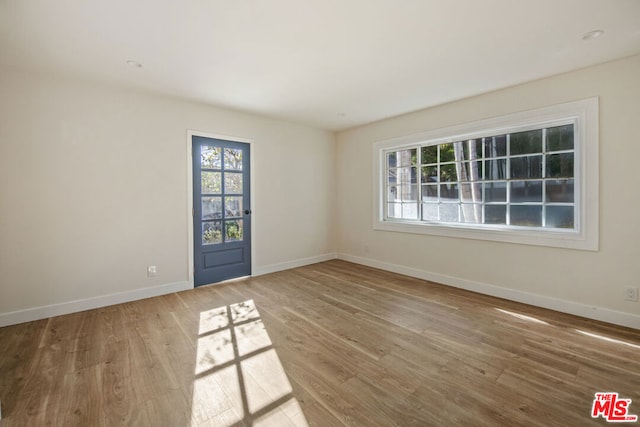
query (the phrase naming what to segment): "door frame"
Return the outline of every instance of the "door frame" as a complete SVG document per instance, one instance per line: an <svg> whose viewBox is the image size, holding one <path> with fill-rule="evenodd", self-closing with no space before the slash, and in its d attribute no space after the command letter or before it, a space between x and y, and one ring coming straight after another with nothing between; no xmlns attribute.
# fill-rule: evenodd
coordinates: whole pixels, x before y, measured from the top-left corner
<svg viewBox="0 0 640 427"><path fill-rule="evenodd" d="M250 246L251 244L251 266L252 276L255 269L255 214L256 210L254 186L254 175L255 156L253 153L253 140L247 138L218 134L196 130L187 129L187 212L188 259L187 263L188 281L191 288L194 288L194 265L195 261L194 254L194 229L193 206L193 171L192 148L192 138L195 136L249 144L251 158L249 170L250 178L250 204L252 212Z"/></svg>

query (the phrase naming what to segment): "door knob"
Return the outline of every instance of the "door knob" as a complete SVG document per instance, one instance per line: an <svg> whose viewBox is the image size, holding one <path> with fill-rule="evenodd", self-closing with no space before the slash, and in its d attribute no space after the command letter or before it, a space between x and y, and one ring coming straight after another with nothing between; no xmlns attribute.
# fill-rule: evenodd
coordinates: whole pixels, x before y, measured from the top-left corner
<svg viewBox="0 0 640 427"><path fill-rule="evenodd" d="M247 209L244 211L245 216L246 215L247 215L251 214L251 210Z"/></svg>

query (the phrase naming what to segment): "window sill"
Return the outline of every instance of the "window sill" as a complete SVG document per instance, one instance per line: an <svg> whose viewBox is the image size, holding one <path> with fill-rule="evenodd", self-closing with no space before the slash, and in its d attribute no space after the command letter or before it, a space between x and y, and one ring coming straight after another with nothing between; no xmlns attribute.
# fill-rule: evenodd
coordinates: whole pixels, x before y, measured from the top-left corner
<svg viewBox="0 0 640 427"><path fill-rule="evenodd" d="M470 226L463 224L432 224L416 221L374 221L374 229L384 231L420 234L454 238L470 239L539 246L595 251L599 250L597 240L579 232L567 231L532 229L523 228L518 230L487 226L480 228L476 225Z"/></svg>

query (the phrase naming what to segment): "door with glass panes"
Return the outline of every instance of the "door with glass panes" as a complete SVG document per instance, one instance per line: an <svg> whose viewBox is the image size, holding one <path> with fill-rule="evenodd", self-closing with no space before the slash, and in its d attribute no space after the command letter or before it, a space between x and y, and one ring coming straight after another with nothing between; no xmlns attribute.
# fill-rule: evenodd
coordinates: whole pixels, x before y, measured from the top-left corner
<svg viewBox="0 0 640 427"><path fill-rule="evenodd" d="M249 166L250 162L250 144L196 136L192 137L193 158L194 272L194 285L198 286L238 277L251 275L251 250L250 243L251 223Z"/></svg>

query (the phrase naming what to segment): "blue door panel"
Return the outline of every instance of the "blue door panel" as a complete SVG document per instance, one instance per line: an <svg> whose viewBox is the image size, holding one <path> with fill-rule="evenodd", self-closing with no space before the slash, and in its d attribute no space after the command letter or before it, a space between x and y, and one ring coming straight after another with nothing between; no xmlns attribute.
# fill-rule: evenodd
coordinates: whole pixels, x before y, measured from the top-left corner
<svg viewBox="0 0 640 427"><path fill-rule="evenodd" d="M244 252L243 248L236 248L222 251L204 253L204 268L211 268L225 266L231 266L236 264L240 264L244 262Z"/></svg>

